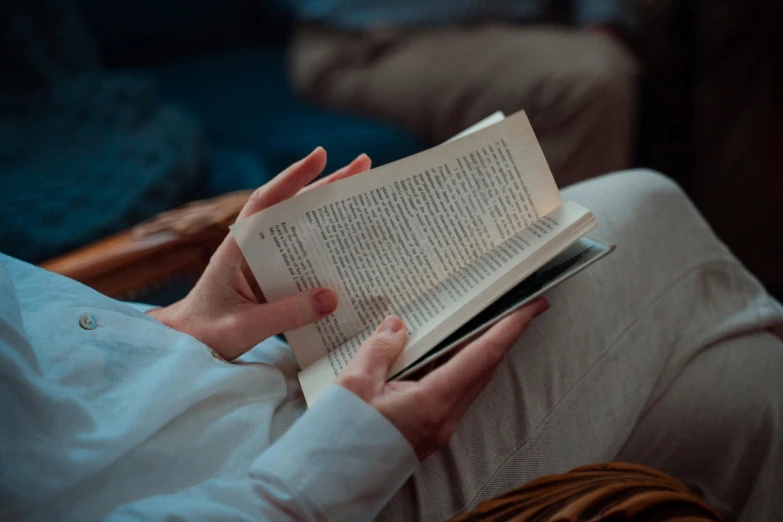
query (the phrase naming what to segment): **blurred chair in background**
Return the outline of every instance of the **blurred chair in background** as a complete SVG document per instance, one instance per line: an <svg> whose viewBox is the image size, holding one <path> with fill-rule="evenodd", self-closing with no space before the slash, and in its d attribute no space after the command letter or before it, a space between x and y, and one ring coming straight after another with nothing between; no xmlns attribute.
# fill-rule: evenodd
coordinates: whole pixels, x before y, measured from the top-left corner
<svg viewBox="0 0 783 522"><path fill-rule="evenodd" d="M206 150L201 129L193 117L162 102L150 80L130 72L107 72L99 67L99 45L87 30L81 11L70 0L10 0L0 3L0 178L0 244L3 252L35 263L129 226L145 218L195 198L205 183Z"/></svg>
<svg viewBox="0 0 783 522"><path fill-rule="evenodd" d="M636 60L621 37L632 24L629 0L579 0L572 3L542 0L291 0L300 19L289 56L293 84L305 96L324 105L393 122L432 142L440 142L499 109L508 114L525 109L558 183L562 186L604 173L631 167L636 124L638 80Z"/></svg>
<svg viewBox="0 0 783 522"><path fill-rule="evenodd" d="M570 11L562 1L462 0L448 3L315 0L37 0L6 0L0 8L0 251L34 262L51 261L46 265L116 296L169 304L182 294L206 262L240 196L194 204L220 211L198 231L164 231L143 237L128 227L183 203L256 187L319 144L329 151L331 166L344 164L366 151L377 165L403 157L452 134L496 110L527 109L560 185L632 163L662 170L683 185L721 237L771 290L783 296L783 244L775 240L783 215L781 86L781 1L716 2L701 0L631 0L574 2ZM637 103L637 65L618 37L625 29L635 42L644 69L642 96ZM307 97L333 109L316 106L297 97L287 75ZM172 294L156 291L173 279L182 282ZM300 14L296 31L291 11L295 6ZM388 121L418 133L418 139ZM635 160L630 156L638 133Z"/></svg>

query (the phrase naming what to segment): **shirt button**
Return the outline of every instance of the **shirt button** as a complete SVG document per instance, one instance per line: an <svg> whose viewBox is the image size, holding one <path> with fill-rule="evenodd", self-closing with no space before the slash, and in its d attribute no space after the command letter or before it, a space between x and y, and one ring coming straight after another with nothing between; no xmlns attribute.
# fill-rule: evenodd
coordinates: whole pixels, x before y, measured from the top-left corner
<svg viewBox="0 0 783 522"><path fill-rule="evenodd" d="M79 318L79 323L82 328L86 330L94 330L97 326L97 321L93 316L88 314L84 314Z"/></svg>

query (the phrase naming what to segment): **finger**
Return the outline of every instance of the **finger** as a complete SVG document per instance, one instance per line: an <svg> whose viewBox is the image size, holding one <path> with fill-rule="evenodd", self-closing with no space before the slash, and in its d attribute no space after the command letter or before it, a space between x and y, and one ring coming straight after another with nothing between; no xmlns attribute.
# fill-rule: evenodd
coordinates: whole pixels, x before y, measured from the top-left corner
<svg viewBox="0 0 783 522"><path fill-rule="evenodd" d="M326 151L319 146L305 158L287 168L272 180L252 193L237 219L242 219L291 197L301 190L301 188L321 174L326 164Z"/></svg>
<svg viewBox="0 0 783 522"><path fill-rule="evenodd" d="M423 378L420 383L429 388L429 392L444 398L455 397L471 389L473 385L492 373L514 343L533 319L548 309L549 303L543 298L539 298L501 320L477 339L470 343L447 362Z"/></svg>
<svg viewBox="0 0 783 522"><path fill-rule="evenodd" d="M319 320L331 314L338 307L337 297L332 290L324 288L317 288L300 292L276 301L260 305L250 305L240 314L238 323L239 327L247 332L248 338L257 338L261 340L280 333L293 330Z"/></svg>
<svg viewBox="0 0 783 522"><path fill-rule="evenodd" d="M370 338L366 339L352 359L345 371L350 373L355 371L362 374L371 376L374 382L385 382L389 370L404 348L407 336L405 326L402 320L396 316L389 316L383 321Z"/></svg>
<svg viewBox="0 0 783 522"><path fill-rule="evenodd" d="M343 179L368 171L371 167L372 163L370 158L366 154L362 153L348 165L321 179L309 185L301 190L302 193L321 186Z"/></svg>
<svg viewBox="0 0 783 522"><path fill-rule="evenodd" d="M449 409L447 421L451 420L456 425L465 414L470 406L478 397L481 393L491 381L494 376L495 372L494 370L488 373L477 382L475 383L465 392L461 396L457 397L453 406Z"/></svg>
<svg viewBox="0 0 783 522"><path fill-rule="evenodd" d="M371 159L364 153L362 153L349 164L329 175L317 181L306 187L303 191L318 187L368 171L372 165Z"/></svg>

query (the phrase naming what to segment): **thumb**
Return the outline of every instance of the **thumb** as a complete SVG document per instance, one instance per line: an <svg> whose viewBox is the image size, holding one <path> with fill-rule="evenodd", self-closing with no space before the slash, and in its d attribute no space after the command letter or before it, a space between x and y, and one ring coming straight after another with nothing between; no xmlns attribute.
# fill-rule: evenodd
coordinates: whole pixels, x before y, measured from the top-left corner
<svg viewBox="0 0 783 522"><path fill-rule="evenodd" d="M254 312L253 320L243 322L264 338L283 332L290 331L317 321L331 314L338 307L337 297L334 292L326 288L315 288L294 294L273 302L261 305L255 305L247 310Z"/></svg>
<svg viewBox="0 0 783 522"><path fill-rule="evenodd" d="M388 316L370 337L366 339L355 355L350 364L354 364L361 373L372 376L373 382L384 382L390 368L403 350L407 338L405 325L398 316Z"/></svg>

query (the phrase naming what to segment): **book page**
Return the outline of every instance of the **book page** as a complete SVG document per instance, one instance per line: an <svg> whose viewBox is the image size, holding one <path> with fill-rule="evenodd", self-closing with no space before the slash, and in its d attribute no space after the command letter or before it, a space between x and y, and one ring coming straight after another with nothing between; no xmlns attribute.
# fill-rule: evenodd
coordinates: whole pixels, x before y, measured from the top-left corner
<svg viewBox="0 0 783 522"><path fill-rule="evenodd" d="M587 209L573 202L566 202L539 221L511 236L491 250L453 273L430 289L428 293L405 305L408 309L424 310L430 301L442 304L442 309L436 313L424 324L415 329L411 329L402 312L394 311L407 323L408 337L405 349L389 370L390 378L416 362L434 347L528 276L598 224ZM311 404L326 387L331 384L347 365L364 340L369 337L380 322L379 320L302 371L299 377L307 403Z"/></svg>
<svg viewBox="0 0 783 522"><path fill-rule="evenodd" d="M460 345L475 338L501 319L534 300L548 290L561 283L612 252L615 246L593 238L582 237L540 268L507 291L503 295L456 330L417 360L398 373L390 376L391 380L404 378L433 362L441 356Z"/></svg>
<svg viewBox="0 0 783 522"><path fill-rule="evenodd" d="M447 140L447 143L457 140L486 128L505 119L505 114L501 111L496 111L494 113L464 130L458 134Z"/></svg>
<svg viewBox="0 0 783 522"><path fill-rule="evenodd" d="M391 312L402 316L411 337L451 306L433 290L443 281L561 205L559 193L526 116L520 112L477 133L350 178L312 190L234 224L232 230L265 296L272 301L308 288L327 286L336 292L340 306L330 317L285 334L301 368L307 367L378 323Z"/></svg>

